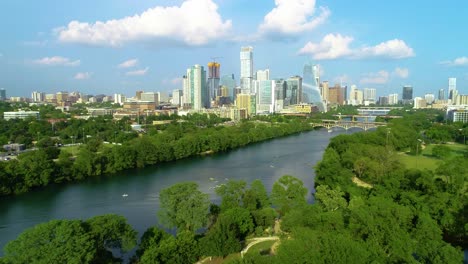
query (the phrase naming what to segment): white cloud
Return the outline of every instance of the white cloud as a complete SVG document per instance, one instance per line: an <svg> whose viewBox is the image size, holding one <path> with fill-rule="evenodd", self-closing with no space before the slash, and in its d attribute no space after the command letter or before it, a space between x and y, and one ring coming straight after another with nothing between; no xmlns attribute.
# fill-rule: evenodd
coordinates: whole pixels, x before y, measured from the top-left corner
<svg viewBox="0 0 468 264"><path fill-rule="evenodd" d="M45 57L41 59L34 60L33 63L35 64L51 66L79 66L80 64L80 60L74 60L74 61L68 58L63 57L59 56L54 56L52 57Z"/></svg>
<svg viewBox="0 0 468 264"><path fill-rule="evenodd" d="M343 36L340 34L329 34L324 37L320 43L316 43L308 42L299 52L299 54L311 54L313 59L320 60L335 59L351 55L353 51L349 48L349 44L353 41L352 37Z"/></svg>
<svg viewBox="0 0 468 264"><path fill-rule="evenodd" d="M109 20L104 22L98 21L94 23L90 23L75 21L71 21L67 27L58 28L54 31L58 34L58 39L62 42L116 47L121 46L129 42L141 41L152 42L171 42L182 43L188 45L201 45L206 44L213 40L226 37L232 26L231 20L224 21L218 12L218 6L211 0L186 0L179 6L165 7L159 6L151 8L140 14L120 19Z"/></svg>
<svg viewBox="0 0 468 264"><path fill-rule="evenodd" d="M126 75L129 76L141 76L146 75L149 69L149 67L147 67L144 69L132 71L127 72Z"/></svg>
<svg viewBox="0 0 468 264"><path fill-rule="evenodd" d="M409 70L406 68L401 68L397 67L393 72L393 76L394 75L400 78L404 79L408 77L409 75Z"/></svg>
<svg viewBox="0 0 468 264"><path fill-rule="evenodd" d="M120 68L128 68L135 67L138 63L138 59L131 59L126 61L125 61L121 63L116 67Z"/></svg>
<svg viewBox="0 0 468 264"><path fill-rule="evenodd" d="M343 58L353 59L372 58L378 58L399 59L411 57L415 56L413 49L406 44L403 40L396 39L383 42L375 46L367 46L359 48L351 48L350 46L354 39L349 36L344 36L340 34L328 34L318 43L308 42L304 47L299 50L298 54L303 55L311 55L313 59L320 60L327 60Z"/></svg>
<svg viewBox="0 0 468 264"><path fill-rule="evenodd" d="M343 74L343 75L338 76L333 79L334 83L352 84L350 83L352 83L352 79L347 74Z"/></svg>
<svg viewBox="0 0 468 264"><path fill-rule="evenodd" d="M363 78L361 78L360 83L363 84L384 84L388 82L389 80L390 74L386 71L382 70L376 73L369 73L365 74Z"/></svg>
<svg viewBox="0 0 468 264"><path fill-rule="evenodd" d="M303 32L309 31L324 23L330 15L330 10L325 7L320 7L320 15L313 17L317 10L315 0L275 0L275 8L270 11L264 18L263 22L259 27L260 34L265 35L296 35Z"/></svg>
<svg viewBox="0 0 468 264"><path fill-rule="evenodd" d="M403 40L393 39L379 44L375 46L365 47L359 50L356 55L358 57L381 57L395 59L399 59L413 57L415 56L413 49L406 44Z"/></svg>
<svg viewBox="0 0 468 264"><path fill-rule="evenodd" d="M451 61L444 61L440 63L446 65L451 66L468 66L468 57L459 57Z"/></svg>
<svg viewBox="0 0 468 264"><path fill-rule="evenodd" d="M74 79L79 80L83 80L90 79L92 74L93 73L85 72L80 72L82 73L77 73L74 77Z"/></svg>

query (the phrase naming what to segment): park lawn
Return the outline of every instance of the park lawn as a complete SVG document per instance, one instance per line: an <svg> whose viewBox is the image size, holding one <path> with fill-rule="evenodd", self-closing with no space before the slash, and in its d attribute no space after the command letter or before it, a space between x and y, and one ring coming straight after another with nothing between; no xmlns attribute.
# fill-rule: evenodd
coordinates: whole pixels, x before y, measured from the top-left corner
<svg viewBox="0 0 468 264"><path fill-rule="evenodd" d="M415 156L409 155L405 153L401 153L400 157L400 161L409 169L419 169L423 170L426 169L434 171L438 166L441 161L441 160L428 156L423 155Z"/></svg>
<svg viewBox="0 0 468 264"><path fill-rule="evenodd" d="M80 146L64 146L66 147L62 147L59 149L63 152L65 152L76 155L78 154Z"/></svg>
<svg viewBox="0 0 468 264"><path fill-rule="evenodd" d="M438 144L429 144L431 145L426 145L424 149L422 150L422 154L417 157L412 155L409 155L405 153L400 153L400 160L405 164L407 169L426 169L434 171L438 166L443 161L432 156L432 149ZM451 156L462 156L466 150L467 151L468 147L461 144L450 144L442 144L448 147L452 150Z"/></svg>

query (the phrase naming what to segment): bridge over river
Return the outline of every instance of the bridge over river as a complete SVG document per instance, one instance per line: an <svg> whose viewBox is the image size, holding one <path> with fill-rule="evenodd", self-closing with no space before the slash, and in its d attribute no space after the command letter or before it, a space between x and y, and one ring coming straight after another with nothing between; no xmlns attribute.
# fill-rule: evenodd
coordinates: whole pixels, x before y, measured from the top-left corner
<svg viewBox="0 0 468 264"><path fill-rule="evenodd" d="M309 123L314 127L322 127L327 128L330 132L332 128L342 128L346 130L353 128L358 128L363 130L366 131L370 129L374 129L380 126L385 126L388 124L384 122L378 122L356 121L334 120L322 120L321 122Z"/></svg>

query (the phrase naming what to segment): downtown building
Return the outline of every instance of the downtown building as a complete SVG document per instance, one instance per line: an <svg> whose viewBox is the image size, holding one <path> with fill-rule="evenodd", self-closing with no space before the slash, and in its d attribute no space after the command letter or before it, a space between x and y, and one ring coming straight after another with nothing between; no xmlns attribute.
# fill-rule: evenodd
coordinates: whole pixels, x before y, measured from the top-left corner
<svg viewBox="0 0 468 264"><path fill-rule="evenodd" d="M184 106L189 105L191 109L198 111L211 106L210 101L210 94L207 85L206 76L206 72L203 66L197 64L188 69L187 70L187 74L184 78L184 88L183 92L184 96Z"/></svg>
<svg viewBox="0 0 468 264"><path fill-rule="evenodd" d="M241 67L240 84L241 88L241 92L247 94L254 92L253 89L252 85L253 79L253 47L249 46L247 47L241 47L240 56Z"/></svg>
<svg viewBox="0 0 468 264"><path fill-rule="evenodd" d="M402 96L402 104L412 104L413 102L413 87L410 85L405 85L404 87L403 85Z"/></svg>

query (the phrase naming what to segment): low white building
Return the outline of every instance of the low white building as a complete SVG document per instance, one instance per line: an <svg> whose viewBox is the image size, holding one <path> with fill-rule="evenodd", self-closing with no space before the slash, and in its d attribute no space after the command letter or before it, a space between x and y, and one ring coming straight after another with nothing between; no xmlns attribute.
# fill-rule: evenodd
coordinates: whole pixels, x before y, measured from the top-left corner
<svg viewBox="0 0 468 264"><path fill-rule="evenodd" d="M39 119L39 112L37 111L19 111L15 112L4 112L4 118L5 120L16 119L25 119L29 117L33 117L37 119Z"/></svg>

